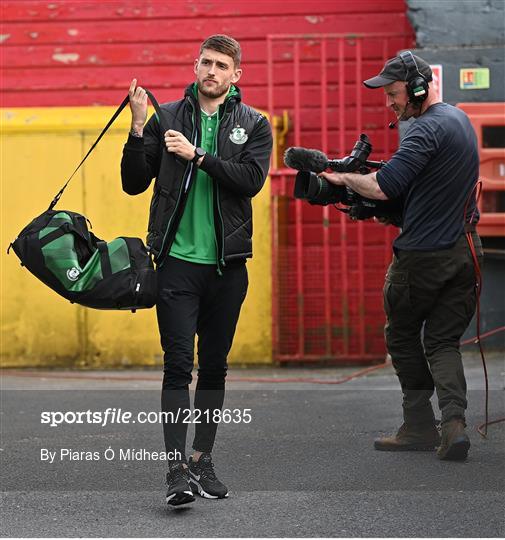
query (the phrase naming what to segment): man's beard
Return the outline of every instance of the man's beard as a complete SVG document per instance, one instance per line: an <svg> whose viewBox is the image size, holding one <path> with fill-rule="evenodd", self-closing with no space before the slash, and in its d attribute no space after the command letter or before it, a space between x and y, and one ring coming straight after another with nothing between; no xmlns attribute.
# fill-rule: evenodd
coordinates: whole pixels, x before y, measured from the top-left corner
<svg viewBox="0 0 505 540"><path fill-rule="evenodd" d="M213 99L218 98L228 93L229 88L226 84L218 85L214 89L204 87L204 81L197 81L197 86L200 93L206 97Z"/></svg>

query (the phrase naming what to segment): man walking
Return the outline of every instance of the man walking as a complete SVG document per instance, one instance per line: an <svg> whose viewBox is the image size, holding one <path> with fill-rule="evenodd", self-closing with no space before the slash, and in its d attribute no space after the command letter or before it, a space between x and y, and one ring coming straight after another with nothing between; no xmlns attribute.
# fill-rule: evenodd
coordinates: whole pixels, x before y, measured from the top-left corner
<svg viewBox="0 0 505 540"><path fill-rule="evenodd" d="M224 35L214 35L204 41L194 65L196 81L187 87L183 99L162 105L163 124L170 128L162 133L159 120L154 114L147 123L147 95L134 78L129 90L132 119L131 131L124 149L121 168L123 190L132 195L144 192L155 178L149 221L148 245L157 263L158 287L157 317L164 356L164 374L162 390L162 410L179 420L163 424L166 453L178 452L182 459L169 462L167 504L176 505L194 501L193 492L207 498L223 498L228 496L228 489L216 476L211 458L217 427L215 411L220 411L224 401L227 361L240 311L248 286L246 259L252 256L252 214L251 199L262 189L268 172L272 145L271 127L264 116L242 103L240 90L236 85L241 76L241 50L238 41ZM192 379L195 335L198 335L198 378L195 396L195 434L192 457L185 459L187 423L182 422L190 407L188 386Z"/></svg>
<svg viewBox="0 0 505 540"><path fill-rule="evenodd" d="M380 74L363 82L369 88L384 88L388 106L394 111L397 121L415 118L392 159L378 171L367 175L323 173L324 177L335 184L346 185L366 197L378 199L403 199L403 222L401 232L393 243L394 257L387 273L384 289L384 303L387 319L385 330L386 343L403 392L403 423L396 435L375 440L375 449L388 451L437 449L438 458L459 460L466 459L470 442L465 430L466 385L459 347L460 340L474 313L476 304L476 270L470 246L473 242L480 261L482 249L475 227L479 217L474 190L479 174L479 163L476 136L469 119L463 111L440 101L433 90L431 69L424 60L407 51L387 61ZM430 399L436 387L442 418L442 436L440 440Z"/></svg>

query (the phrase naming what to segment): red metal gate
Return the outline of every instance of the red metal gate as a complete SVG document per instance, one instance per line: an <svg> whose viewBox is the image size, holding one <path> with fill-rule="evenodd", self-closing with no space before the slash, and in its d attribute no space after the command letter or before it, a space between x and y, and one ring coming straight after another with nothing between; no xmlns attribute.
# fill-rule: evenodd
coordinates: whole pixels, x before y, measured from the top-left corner
<svg viewBox="0 0 505 540"><path fill-rule="evenodd" d="M274 361L320 361L359 362L384 359L382 292L384 273L391 256L391 242L397 230L372 222L352 222L343 214L330 207L313 206L292 198L294 171L284 168L274 155L275 168L271 171L272 193L273 346ZM374 148L371 159L387 159L397 146L397 135L386 128L391 114L385 109L383 91L366 91L361 80L376 74L386 59L396 54L398 50L412 45L410 34L383 33L362 35L324 34L310 36L288 35L267 35L269 79L269 111L272 118L284 111L276 104L281 101L289 104L288 110L292 125L285 146L302 146L320 149L332 157L342 157L348 154L362 131L369 135Z"/></svg>

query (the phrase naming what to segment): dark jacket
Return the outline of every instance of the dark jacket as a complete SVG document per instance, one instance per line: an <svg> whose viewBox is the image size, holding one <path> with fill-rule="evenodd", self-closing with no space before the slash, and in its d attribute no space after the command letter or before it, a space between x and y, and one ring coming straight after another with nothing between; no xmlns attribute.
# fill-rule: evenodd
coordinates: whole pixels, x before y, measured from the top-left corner
<svg viewBox="0 0 505 540"><path fill-rule="evenodd" d="M264 116L241 102L240 92L237 87L237 94L229 97L219 108L219 124L215 157L206 153L200 168L211 176L214 183L214 214L218 251L218 265L252 256L252 215L251 198L261 190L268 174L272 144L270 124ZM122 187L125 192L132 195L139 194L148 188L152 179L156 178L151 202L147 243L158 264L162 263L172 244L185 206L190 187L197 173L197 167L191 163L166 150L163 137L164 130L173 129L181 132L196 146L200 146L200 109L191 84L186 90L184 99L161 105L162 116L161 123L154 114L145 126L142 139L130 135L123 151L121 166Z"/></svg>

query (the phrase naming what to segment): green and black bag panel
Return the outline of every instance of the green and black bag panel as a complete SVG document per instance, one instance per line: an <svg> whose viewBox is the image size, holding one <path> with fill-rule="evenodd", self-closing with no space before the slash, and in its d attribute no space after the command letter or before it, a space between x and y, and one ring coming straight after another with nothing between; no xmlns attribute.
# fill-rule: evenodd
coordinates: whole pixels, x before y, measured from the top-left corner
<svg viewBox="0 0 505 540"><path fill-rule="evenodd" d="M104 309L113 309L132 310L152 307L156 302L156 274L151 260L144 245L140 239L120 237L107 244L103 241L97 245L101 263L103 278L92 290L80 297L79 303L93 308Z"/></svg>
<svg viewBox="0 0 505 540"><path fill-rule="evenodd" d="M135 276L132 270L128 248L124 239L120 237L115 239L108 243L100 241L97 245L97 249L94 256L97 262L99 279L94 284L93 288L83 292L79 299L80 304L99 309L131 309L134 304L134 286Z"/></svg>
<svg viewBox="0 0 505 540"><path fill-rule="evenodd" d="M98 274L100 269L95 256L96 248L92 245L85 222L82 225L83 216L77 216L73 213L61 211L55 214L46 226L39 233L40 248L44 259L45 267L54 275L69 294L69 298L73 299L73 293L78 293L93 287L95 281L101 278Z"/></svg>
<svg viewBox="0 0 505 540"><path fill-rule="evenodd" d="M50 210L45 212L33 220L28 226L24 228L13 243L12 247L26 268L47 285L66 298L72 299L71 289L68 287L69 281L60 279L59 272L54 272L58 265L51 261L47 264L48 260L54 255L53 249L64 250L66 260L70 257L63 245L68 244L72 245L74 236L71 232L74 228L72 217L70 212ZM80 256L86 256L83 252ZM57 246L53 245L57 241ZM91 249L87 252L91 254Z"/></svg>

